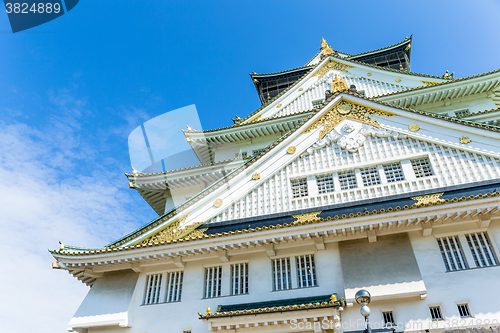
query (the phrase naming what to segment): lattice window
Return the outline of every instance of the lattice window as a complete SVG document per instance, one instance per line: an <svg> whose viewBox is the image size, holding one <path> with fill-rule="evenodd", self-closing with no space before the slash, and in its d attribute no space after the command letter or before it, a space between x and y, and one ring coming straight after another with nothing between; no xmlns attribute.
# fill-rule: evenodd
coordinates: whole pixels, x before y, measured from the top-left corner
<svg viewBox="0 0 500 333"><path fill-rule="evenodd" d="M307 180L308 179L304 178L303 179L291 180L292 197L294 198L298 198L307 196L308 194Z"/></svg>
<svg viewBox="0 0 500 333"><path fill-rule="evenodd" d="M334 191L334 183L333 176L331 175L324 175L326 176L322 176L316 177L316 180L319 193L322 194L332 192Z"/></svg>
<svg viewBox="0 0 500 333"><path fill-rule="evenodd" d="M298 283L298 288L312 287L317 285L314 257L313 255L304 255L300 256L296 256L296 260Z"/></svg>
<svg viewBox="0 0 500 333"><path fill-rule="evenodd" d="M471 314L467 303L462 303L464 304L457 304L458 311L460 315L462 318L466 318L471 317Z"/></svg>
<svg viewBox="0 0 500 333"><path fill-rule="evenodd" d="M389 183L394 182L401 181L405 180L403 170L401 165L398 161L398 163L395 163L383 165L384 172L387 180Z"/></svg>
<svg viewBox="0 0 500 333"><path fill-rule="evenodd" d="M396 324L394 319L394 315L393 311L384 311L382 312L385 326L388 327L395 326Z"/></svg>
<svg viewBox="0 0 500 333"><path fill-rule="evenodd" d="M324 101L323 99L318 99L320 100L313 100L312 103L313 107L316 107L322 105Z"/></svg>
<svg viewBox="0 0 500 333"><path fill-rule="evenodd" d="M205 268L205 275L204 294L204 298L210 298L217 297L221 296L221 290L222 270L222 266L217 266L215 267Z"/></svg>
<svg viewBox="0 0 500 333"><path fill-rule="evenodd" d="M181 300L182 289L183 279L183 274L182 270L177 272L168 272L166 275L166 295L165 302L177 302Z"/></svg>
<svg viewBox="0 0 500 333"><path fill-rule="evenodd" d="M363 182L364 186L368 186L377 185L381 183L380 175L377 167L367 167L369 168L364 168L360 169L361 175Z"/></svg>
<svg viewBox="0 0 500 333"><path fill-rule="evenodd" d="M432 321L443 320L441 311L440 306L431 306L429 307L430 311Z"/></svg>
<svg viewBox="0 0 500 333"><path fill-rule="evenodd" d="M486 232L481 232L477 233L471 233L465 235L469 248L474 259L476 267L484 267L498 265L498 262L492 247L490 241Z"/></svg>
<svg viewBox="0 0 500 333"><path fill-rule="evenodd" d="M424 159L412 160L411 163L416 177L419 178L425 177L434 175L433 174L431 164L428 158L422 158Z"/></svg>
<svg viewBox="0 0 500 333"><path fill-rule="evenodd" d="M342 190L346 190L354 188L358 187L357 186L357 182L355 174L355 172L351 170L351 171L338 172L338 177L341 189Z"/></svg>
<svg viewBox="0 0 500 333"><path fill-rule="evenodd" d="M458 236L452 236L439 238L437 240L441 253L446 269L446 271L451 271L467 269L468 267L460 244Z"/></svg>
<svg viewBox="0 0 500 333"><path fill-rule="evenodd" d="M231 265L231 295L235 295L246 294L248 293L248 263L242 263L236 264Z"/></svg>
<svg viewBox="0 0 500 333"><path fill-rule="evenodd" d="M160 299L160 295L162 278L162 274L161 273L159 274L152 274L147 276L146 278L147 280L146 287L143 304L154 304L159 303Z"/></svg>
<svg viewBox="0 0 500 333"><path fill-rule="evenodd" d="M273 284L273 291L281 290L292 289L291 278L290 258L280 258L278 259L273 259L272 262Z"/></svg>

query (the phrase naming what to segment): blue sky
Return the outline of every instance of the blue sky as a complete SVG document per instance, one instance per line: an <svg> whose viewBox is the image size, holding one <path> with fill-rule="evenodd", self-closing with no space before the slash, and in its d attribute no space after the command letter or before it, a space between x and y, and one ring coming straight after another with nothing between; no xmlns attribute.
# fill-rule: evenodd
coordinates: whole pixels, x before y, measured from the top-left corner
<svg viewBox="0 0 500 333"><path fill-rule="evenodd" d="M130 172L127 144L128 134L144 121L186 105L195 104L204 130L231 125L235 114L244 117L259 107L260 103L248 73L276 72L302 66L317 53L322 36L335 49L351 53L368 51L396 43L413 33L412 71L440 75L446 70L455 71L457 78L499 69L500 4L496 1L359 1L355 2L319 1L302 2L282 1L94 1L82 0L71 12L44 25L12 35L5 11L0 11L0 170L4 178L0 184L1 230L4 240L0 246L3 269L0 275L0 320L6 332L64 332L67 323L86 293L87 288L67 274L50 269L51 258L45 249L57 247L58 239L68 244L87 246L102 246L154 218L155 214L135 191L128 189L124 172ZM26 312L33 318L26 323Z"/></svg>

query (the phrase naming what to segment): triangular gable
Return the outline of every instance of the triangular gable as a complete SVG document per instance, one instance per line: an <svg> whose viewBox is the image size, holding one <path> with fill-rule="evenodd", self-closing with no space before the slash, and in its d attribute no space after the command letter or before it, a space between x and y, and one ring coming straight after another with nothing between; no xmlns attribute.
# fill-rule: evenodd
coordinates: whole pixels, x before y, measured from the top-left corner
<svg viewBox="0 0 500 333"><path fill-rule="evenodd" d="M493 169L493 175L498 178L496 161L486 160L486 157L495 159L500 157L500 137L496 128L492 131L466 126L464 122L419 111L405 110L371 101L354 94L339 93L333 96L328 104L318 112L310 116L301 124L268 147L264 152L250 160L244 165L200 193L173 211L166 214L148 225L110 245L115 246L124 246L139 243L163 230L175 220L185 219L184 224L179 224L181 228L198 223L218 219L226 220L230 218L229 213L236 201L241 200L250 193L262 192L262 197L258 199L263 201L264 205L271 204L267 195L270 189L262 186L284 168L298 160L298 158L325 136L325 126L331 126L332 120L340 126L345 120L395 133L394 135L404 134L416 142L426 142L472 154L484 156L485 160L481 161L486 169ZM285 174L280 178L275 178L275 182L288 183L289 179ZM469 140L468 144L461 143L458 134ZM412 124L418 124L419 130L415 132L416 127ZM283 211L293 210L289 207L285 209ZM372 136L379 138L376 132ZM431 186L439 187L438 183ZM332 130L338 130L336 125ZM478 174L478 178L485 176ZM443 156L448 154L445 150ZM282 204L287 204L285 199ZM349 111L346 105L350 105Z"/></svg>

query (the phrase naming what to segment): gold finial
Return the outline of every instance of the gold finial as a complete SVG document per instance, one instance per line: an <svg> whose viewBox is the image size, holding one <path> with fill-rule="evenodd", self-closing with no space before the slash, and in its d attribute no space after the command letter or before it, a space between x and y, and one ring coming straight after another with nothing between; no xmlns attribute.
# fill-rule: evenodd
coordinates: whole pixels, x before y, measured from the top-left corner
<svg viewBox="0 0 500 333"><path fill-rule="evenodd" d="M332 294L330 298L330 301L333 302L337 301L337 295L336 294Z"/></svg>
<svg viewBox="0 0 500 333"><path fill-rule="evenodd" d="M61 242L59 242L60 244L60 250L63 250L65 246L65 244Z"/></svg>
<svg viewBox="0 0 500 333"><path fill-rule="evenodd" d="M207 316L209 314L211 314L211 308L209 307L207 307L206 312Z"/></svg>
<svg viewBox="0 0 500 333"><path fill-rule="evenodd" d="M328 44L323 50L323 55L325 56L329 56L334 54L333 50L332 49Z"/></svg>
<svg viewBox="0 0 500 333"><path fill-rule="evenodd" d="M321 44L321 49L323 49L327 47L328 45L325 39L323 38L325 37L322 37Z"/></svg>

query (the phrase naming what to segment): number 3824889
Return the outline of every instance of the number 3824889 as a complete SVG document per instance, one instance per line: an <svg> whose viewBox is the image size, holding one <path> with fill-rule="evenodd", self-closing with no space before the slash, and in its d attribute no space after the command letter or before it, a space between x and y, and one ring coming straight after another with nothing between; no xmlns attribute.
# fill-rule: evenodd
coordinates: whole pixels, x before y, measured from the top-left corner
<svg viewBox="0 0 500 333"><path fill-rule="evenodd" d="M61 9L60 3L34 3L30 6L26 3L5 3L7 14L14 13L26 13L24 14L33 13L59 13Z"/></svg>

